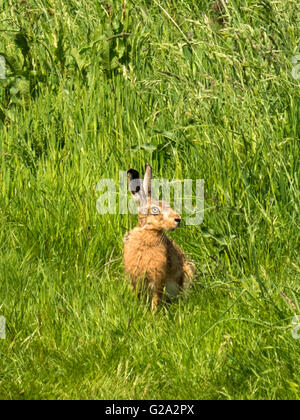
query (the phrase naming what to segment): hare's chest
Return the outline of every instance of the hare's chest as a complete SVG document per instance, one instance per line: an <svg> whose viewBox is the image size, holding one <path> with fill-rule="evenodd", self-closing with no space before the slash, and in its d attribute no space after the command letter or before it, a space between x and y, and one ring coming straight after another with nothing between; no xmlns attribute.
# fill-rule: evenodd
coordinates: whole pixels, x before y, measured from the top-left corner
<svg viewBox="0 0 300 420"><path fill-rule="evenodd" d="M138 231L130 231L124 239L124 257L125 267L132 269L133 268L135 273L143 273L158 270L166 270L167 262L167 253L165 245L160 241L154 241L151 237L147 237L147 234L143 235Z"/></svg>

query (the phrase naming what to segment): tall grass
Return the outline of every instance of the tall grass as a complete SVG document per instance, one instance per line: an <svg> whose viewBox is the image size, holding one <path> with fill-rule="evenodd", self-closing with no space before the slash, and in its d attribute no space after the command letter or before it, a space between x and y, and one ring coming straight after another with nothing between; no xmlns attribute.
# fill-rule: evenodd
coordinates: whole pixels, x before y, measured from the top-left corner
<svg viewBox="0 0 300 420"><path fill-rule="evenodd" d="M292 77L292 57L299 53L299 5L297 1L231 0L221 12L208 1L129 1L29 0L17 2L0 2L0 53L6 59L6 79L0 81L0 314L7 319L7 338L0 341L0 398L199 399L289 399L300 397L299 369L300 343L292 337L292 318L300 313L299 200L299 82ZM122 237L137 221L131 215L98 215L96 182L105 177L118 181L118 173L131 167L142 168L146 160L151 162L156 177L205 179L205 217L202 226L186 226L171 234L198 266L198 278L192 293L152 315L145 303L135 300L125 283L122 265Z"/></svg>

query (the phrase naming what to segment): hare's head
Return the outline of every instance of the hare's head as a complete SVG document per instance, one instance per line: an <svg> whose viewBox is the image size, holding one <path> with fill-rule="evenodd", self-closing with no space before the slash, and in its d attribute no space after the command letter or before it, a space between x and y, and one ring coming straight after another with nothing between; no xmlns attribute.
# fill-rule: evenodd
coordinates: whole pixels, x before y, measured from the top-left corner
<svg viewBox="0 0 300 420"><path fill-rule="evenodd" d="M151 195L152 167L147 163L146 165L144 179L141 180L138 172L133 169L129 169L127 173L130 181L129 186L131 193L138 202L139 214L139 226L149 230L166 231L170 231L176 229L180 224L181 220L181 216L174 211L167 202L154 200Z"/></svg>

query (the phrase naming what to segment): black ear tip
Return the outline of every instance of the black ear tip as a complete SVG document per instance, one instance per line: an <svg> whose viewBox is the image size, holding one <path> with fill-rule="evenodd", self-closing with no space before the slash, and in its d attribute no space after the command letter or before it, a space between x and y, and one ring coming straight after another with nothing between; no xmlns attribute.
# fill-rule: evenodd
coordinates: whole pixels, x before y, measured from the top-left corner
<svg viewBox="0 0 300 420"><path fill-rule="evenodd" d="M127 171L127 175L132 179L136 179L139 178L139 174L136 170L132 169L130 169Z"/></svg>

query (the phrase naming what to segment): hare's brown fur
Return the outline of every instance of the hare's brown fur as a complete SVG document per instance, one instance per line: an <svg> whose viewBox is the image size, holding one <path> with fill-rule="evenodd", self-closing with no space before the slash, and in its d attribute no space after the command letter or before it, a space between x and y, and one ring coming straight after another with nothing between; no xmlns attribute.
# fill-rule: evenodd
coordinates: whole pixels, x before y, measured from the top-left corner
<svg viewBox="0 0 300 420"><path fill-rule="evenodd" d="M136 288L140 291L144 289L150 290L152 294L152 308L156 309L163 295L165 289L180 292L186 285L188 281L191 281L195 271L194 265L188 261L185 255L176 243L165 234L165 231L170 231L179 226L181 218L167 203L160 201L149 200L149 193L151 189L149 186L147 205L141 203L142 199L142 191L138 194L139 208L139 224L126 235L124 239L124 263L125 271L131 282L132 287ZM152 214L151 208L155 207L158 214ZM146 175L147 170L150 166L146 166ZM144 211L146 206L147 212Z"/></svg>

